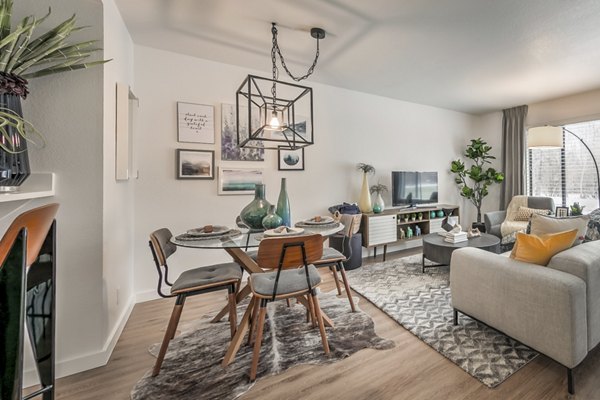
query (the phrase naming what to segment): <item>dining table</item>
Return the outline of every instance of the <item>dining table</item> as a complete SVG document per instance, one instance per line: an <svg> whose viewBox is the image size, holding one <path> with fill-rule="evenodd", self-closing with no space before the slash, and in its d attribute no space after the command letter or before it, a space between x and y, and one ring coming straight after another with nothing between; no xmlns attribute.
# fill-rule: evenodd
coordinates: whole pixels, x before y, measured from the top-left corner
<svg viewBox="0 0 600 400"><path fill-rule="evenodd" d="M170 241L177 246L196 249L215 250L225 250L248 274L261 273L265 272L247 252L258 248L262 239L266 237L263 231L254 231L241 228L239 229L231 229L227 234L206 238L194 238L185 234L174 236ZM300 222L296 226L301 226L304 231L299 235L309 235L318 233L323 236L324 242L329 237L343 230L345 225L338 223L318 225L311 225ZM223 361L223 367L231 363L241 344L246 330L244 325L247 318L242 318ZM239 289L235 299L238 304L251 294L250 286L247 282L243 287ZM226 305L212 320L213 323L221 320L229 312ZM333 321L323 312L323 320L326 326L333 327ZM300 296L299 302L309 309L308 301ZM244 316L248 313L248 309Z"/></svg>

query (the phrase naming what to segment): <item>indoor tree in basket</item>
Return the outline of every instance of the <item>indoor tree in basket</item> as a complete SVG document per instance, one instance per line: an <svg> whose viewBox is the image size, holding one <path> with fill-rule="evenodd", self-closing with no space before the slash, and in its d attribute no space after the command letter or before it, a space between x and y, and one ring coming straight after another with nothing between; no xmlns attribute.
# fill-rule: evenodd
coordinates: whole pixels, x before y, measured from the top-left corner
<svg viewBox="0 0 600 400"><path fill-rule="evenodd" d="M504 174L491 167L486 167L495 157L489 154L492 148L483 139L479 138L471 140L471 144L467 146L464 156L471 160L473 164L467 168L462 160L459 159L451 162L451 172L455 174L455 181L460 189L460 195L471 201L477 209L477 227L481 229L481 208L483 199L488 195L488 187L495 183L501 183L504 179Z"/></svg>
<svg viewBox="0 0 600 400"><path fill-rule="evenodd" d="M383 212L385 208L385 204L381 194L389 191L386 185L379 183L370 187L370 194L376 194L376 197L373 203L373 213L379 213Z"/></svg>
<svg viewBox="0 0 600 400"><path fill-rule="evenodd" d="M361 191L359 200L358 204L360 211L364 213L368 213L372 211L371 196L370 198L368 179L368 174L375 174L375 168L371 165L363 163L359 163L357 166L357 169L363 172L363 177Z"/></svg>
<svg viewBox="0 0 600 400"><path fill-rule="evenodd" d="M13 5L13 0L0 0L0 111L7 114L12 123L3 125L0 134L0 186L6 189L10 188L14 189L23 183L30 173L26 142L32 138L25 127L29 126L23 119L20 99L26 99L28 92L28 79L58 73L86 68L106 62L110 60L84 62L88 57L100 49L94 47L95 41L67 43L70 35L84 28L75 26L75 14L55 27L40 35L36 35L36 30L50 14L50 10L44 17L26 16L13 29L11 20Z"/></svg>

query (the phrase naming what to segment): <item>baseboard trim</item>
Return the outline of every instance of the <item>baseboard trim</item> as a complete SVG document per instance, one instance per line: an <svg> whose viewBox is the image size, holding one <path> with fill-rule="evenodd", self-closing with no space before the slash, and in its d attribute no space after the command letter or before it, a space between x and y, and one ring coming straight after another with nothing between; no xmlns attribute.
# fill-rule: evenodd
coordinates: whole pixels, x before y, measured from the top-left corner
<svg viewBox="0 0 600 400"><path fill-rule="evenodd" d="M132 295L129 299L127 305L121 314L118 321L110 333L101 351L84 354L70 359L62 360L56 362L56 379L60 378L91 369L103 366L107 364L126 324L136 303L136 296ZM23 376L23 387L30 387L39 383L39 379L35 368L31 368L24 371Z"/></svg>

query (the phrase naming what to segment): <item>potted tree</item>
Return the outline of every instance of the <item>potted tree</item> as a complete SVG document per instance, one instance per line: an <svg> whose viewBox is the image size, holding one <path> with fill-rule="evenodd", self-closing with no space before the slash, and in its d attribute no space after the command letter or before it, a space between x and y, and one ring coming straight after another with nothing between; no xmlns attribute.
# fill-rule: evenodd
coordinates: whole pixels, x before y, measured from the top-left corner
<svg viewBox="0 0 600 400"><path fill-rule="evenodd" d="M472 139L465 151L464 156L473 162L468 168L461 159L452 161L450 171L455 174L455 183L459 186L461 196L469 200L477 208L477 221L471 225L477 228L484 233L485 227L481 220L481 208L483 200L489 193L488 189L491 184L500 183L504 180L504 174L487 165L496 157L489 154L492 148L483 140L479 138L477 139Z"/></svg>
<svg viewBox="0 0 600 400"><path fill-rule="evenodd" d="M43 34L37 34L36 30L50 14L50 9L46 16L39 18L32 16L25 17L13 28L11 19L14 0L0 0L0 111L4 114L0 115L0 186L6 190L14 189L23 183L30 173L27 149L27 141L39 137L32 128L23 118L20 100L28 97L28 79L58 73L82 69L101 64L111 60L85 62L86 59L100 49L94 46L96 41L68 43L71 34L83 28L77 27L74 15Z"/></svg>

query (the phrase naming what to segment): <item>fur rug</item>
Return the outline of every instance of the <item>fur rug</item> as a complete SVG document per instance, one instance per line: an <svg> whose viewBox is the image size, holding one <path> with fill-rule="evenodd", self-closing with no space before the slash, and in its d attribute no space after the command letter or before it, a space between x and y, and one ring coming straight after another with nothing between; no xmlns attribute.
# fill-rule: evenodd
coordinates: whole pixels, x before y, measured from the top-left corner
<svg viewBox="0 0 600 400"><path fill-rule="evenodd" d="M485 325L459 313L459 326L452 325L453 311L451 305L449 282L449 267L429 268L425 273L421 273L421 254L367 266L357 270L348 271L348 277L352 289L359 293L424 342L487 386L494 388L537 356L536 351Z"/></svg>
<svg viewBox="0 0 600 400"><path fill-rule="evenodd" d="M243 343L233 363L225 369L220 366L230 341L228 321L212 324L207 316L192 331L182 334L171 341L160 374L153 379L149 372L136 384L131 393L132 400L151 399L155 400L178 399L235 399L253 387L248 378L253 350ZM393 341L383 339L375 334L373 320L363 312L352 313L346 297L337 298L333 293L321 293L319 297L322 309L333 320L335 327L326 329L331 352L330 357L324 356L319 330L306 323L304 306L295 305L288 309L284 300L269 304L266 318L257 379L282 372L298 364L320 364L336 362L364 348L387 349L394 347ZM239 319L245 310L247 304L241 304L238 308ZM158 354L159 343L149 349L154 356Z"/></svg>

